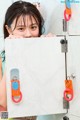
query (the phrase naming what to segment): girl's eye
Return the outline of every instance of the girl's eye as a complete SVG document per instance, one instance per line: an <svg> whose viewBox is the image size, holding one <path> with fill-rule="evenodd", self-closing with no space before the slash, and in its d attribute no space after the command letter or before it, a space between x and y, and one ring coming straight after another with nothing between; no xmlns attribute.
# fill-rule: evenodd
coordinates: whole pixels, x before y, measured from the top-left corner
<svg viewBox="0 0 80 120"><path fill-rule="evenodd" d="M37 29L37 26L31 26L30 28L33 30Z"/></svg>
<svg viewBox="0 0 80 120"><path fill-rule="evenodd" d="M25 28L16 28L20 31L24 31Z"/></svg>

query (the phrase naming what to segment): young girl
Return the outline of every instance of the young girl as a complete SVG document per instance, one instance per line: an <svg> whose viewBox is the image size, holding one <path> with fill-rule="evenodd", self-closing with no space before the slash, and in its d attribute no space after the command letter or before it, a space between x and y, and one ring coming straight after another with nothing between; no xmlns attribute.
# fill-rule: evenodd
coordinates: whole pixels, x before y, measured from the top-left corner
<svg viewBox="0 0 80 120"><path fill-rule="evenodd" d="M39 37L44 37L44 34L43 36L42 34L42 30L44 23L44 21L39 11L36 7L36 6L28 2L20 1L16 1L18 2L13 3L7 10L5 17L4 26L4 40L7 37L11 39L12 38L22 38ZM0 111L5 111L7 110L6 95L6 72L4 72L5 64L5 51L3 51L2 53L1 51L0 58ZM53 36L50 34L46 35L45 36ZM34 116L32 119L33 120L34 120ZM44 120L46 120L45 117ZM23 118L18 118L21 119ZM26 117L25 119L27 119ZM37 119L39 119L38 117ZM31 120L31 117L30 119Z"/></svg>

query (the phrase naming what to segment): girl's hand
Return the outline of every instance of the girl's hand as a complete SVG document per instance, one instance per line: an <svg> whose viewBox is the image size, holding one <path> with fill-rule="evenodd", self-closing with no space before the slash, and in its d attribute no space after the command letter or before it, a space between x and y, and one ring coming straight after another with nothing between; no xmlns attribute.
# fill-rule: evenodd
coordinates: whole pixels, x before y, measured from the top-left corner
<svg viewBox="0 0 80 120"><path fill-rule="evenodd" d="M55 37L57 36L51 33L46 34L48 35L42 35L39 37Z"/></svg>
<svg viewBox="0 0 80 120"><path fill-rule="evenodd" d="M7 108L0 105L0 112L5 111L7 111Z"/></svg>

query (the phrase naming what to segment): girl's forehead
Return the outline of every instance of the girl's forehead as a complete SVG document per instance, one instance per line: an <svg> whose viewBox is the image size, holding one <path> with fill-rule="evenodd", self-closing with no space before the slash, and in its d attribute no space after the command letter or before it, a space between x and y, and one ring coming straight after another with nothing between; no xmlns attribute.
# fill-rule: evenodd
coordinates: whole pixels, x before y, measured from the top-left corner
<svg viewBox="0 0 80 120"><path fill-rule="evenodd" d="M16 17L15 21L17 24L18 25L29 25L33 23L36 23L36 21L34 17L29 15L24 15L26 16L21 16L17 19ZM16 22L16 20L17 20L17 21Z"/></svg>

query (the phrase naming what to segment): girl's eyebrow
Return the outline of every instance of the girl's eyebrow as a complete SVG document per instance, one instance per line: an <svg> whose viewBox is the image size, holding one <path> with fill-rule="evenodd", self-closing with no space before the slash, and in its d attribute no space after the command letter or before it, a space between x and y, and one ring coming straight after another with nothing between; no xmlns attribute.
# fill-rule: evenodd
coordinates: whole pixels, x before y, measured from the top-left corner
<svg viewBox="0 0 80 120"><path fill-rule="evenodd" d="M25 25L17 25L17 27L25 27Z"/></svg>
<svg viewBox="0 0 80 120"><path fill-rule="evenodd" d="M26 27L26 25L17 25L17 27ZM33 23L28 26L37 25L37 23Z"/></svg>
<svg viewBox="0 0 80 120"><path fill-rule="evenodd" d="M37 25L37 23L33 23L29 26L36 25Z"/></svg>

